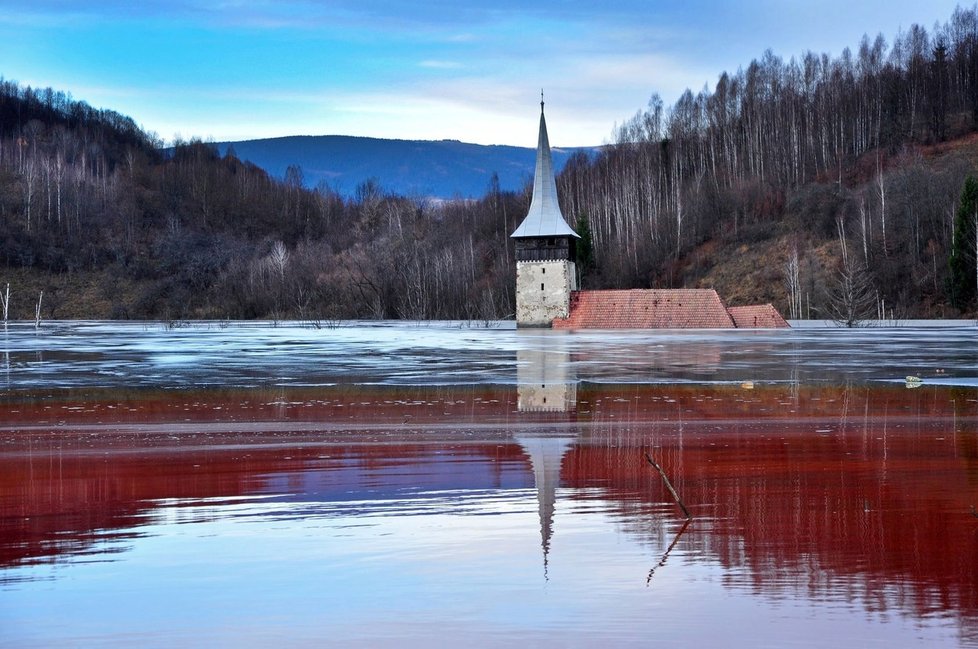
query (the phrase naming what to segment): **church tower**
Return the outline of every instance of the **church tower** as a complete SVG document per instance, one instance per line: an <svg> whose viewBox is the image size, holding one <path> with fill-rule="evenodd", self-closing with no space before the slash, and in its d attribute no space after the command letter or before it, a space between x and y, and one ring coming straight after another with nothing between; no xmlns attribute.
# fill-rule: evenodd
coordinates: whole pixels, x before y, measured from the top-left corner
<svg viewBox="0 0 978 649"><path fill-rule="evenodd" d="M575 245L578 234L568 225L561 212L558 202L552 158L543 110L544 104L541 97L541 112L532 199L527 216L511 236L515 241L516 263L516 322L518 327L550 327L554 318L568 318L571 292L576 290Z"/></svg>

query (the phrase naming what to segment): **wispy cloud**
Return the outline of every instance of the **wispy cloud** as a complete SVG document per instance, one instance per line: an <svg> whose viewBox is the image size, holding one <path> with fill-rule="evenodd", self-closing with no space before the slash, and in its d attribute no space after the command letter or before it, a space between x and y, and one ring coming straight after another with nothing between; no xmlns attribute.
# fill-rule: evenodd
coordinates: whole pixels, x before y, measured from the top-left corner
<svg viewBox="0 0 978 649"><path fill-rule="evenodd" d="M465 66L460 62L456 61L436 60L429 59L421 61L418 65L423 68L446 70L454 70L461 69Z"/></svg>

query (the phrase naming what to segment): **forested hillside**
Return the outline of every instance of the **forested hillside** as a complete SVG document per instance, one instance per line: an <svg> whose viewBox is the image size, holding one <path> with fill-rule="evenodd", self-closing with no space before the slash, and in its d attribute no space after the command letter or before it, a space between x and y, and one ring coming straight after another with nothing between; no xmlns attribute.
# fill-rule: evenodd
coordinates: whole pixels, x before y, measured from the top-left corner
<svg viewBox="0 0 978 649"><path fill-rule="evenodd" d="M975 218L978 189L961 200L966 178L975 173L978 143L978 15L961 9L931 33L916 25L891 39L869 38L837 58L811 53L785 60L769 52L734 73L722 73L713 90L685 94L670 108L656 97L617 130L616 143L593 157L572 157L557 181L564 213L594 241L583 281L589 287L715 287L731 305L770 300L790 317L832 317L853 322L869 317L952 317L975 313ZM167 154L129 118L95 109L52 90L40 91L0 82L0 291L10 282L10 317L32 317L41 290L43 317L196 318L499 318L513 314L513 264L509 235L528 209L529 191L505 192L489 177L480 200L432 204L424 199L396 196L367 180L347 199L324 187L309 191L297 166L280 181L205 142L181 142Z"/></svg>
<svg viewBox="0 0 978 649"><path fill-rule="evenodd" d="M300 170L293 167L282 181L203 142L180 142L167 155L129 119L70 100L64 93L34 90L3 81L0 90L0 292L10 283L10 318L32 317L41 291L43 317L186 318L491 318L513 312L507 237L525 206L525 197L501 193L488 181L486 199L435 208L423 200L390 195L370 180L359 186L353 199L346 200L326 188L311 192L303 187Z"/></svg>
<svg viewBox="0 0 978 649"><path fill-rule="evenodd" d="M836 59L810 52L787 61L768 52L734 74L722 73L712 92L686 93L669 109L657 97L618 130L618 145L595 163L570 164L561 178L562 196L570 214L588 214L602 272L598 284L714 285L726 296L771 300L794 317L831 313L830 297L845 287L866 294L864 310L874 316L878 305L900 317L954 315L947 294L948 260L954 238L955 215L965 177L975 172L976 144L973 137L978 121L978 20L974 10L959 10L933 34L916 24L891 40L865 37L854 52L846 50ZM965 230L960 238L974 271L974 231ZM969 294L957 298L957 306L974 305L974 283Z"/></svg>

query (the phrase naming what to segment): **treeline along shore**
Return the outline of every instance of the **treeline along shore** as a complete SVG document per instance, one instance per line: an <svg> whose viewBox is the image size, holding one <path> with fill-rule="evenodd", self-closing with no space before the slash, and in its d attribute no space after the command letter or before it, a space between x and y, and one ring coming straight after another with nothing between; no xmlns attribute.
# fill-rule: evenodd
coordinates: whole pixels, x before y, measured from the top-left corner
<svg viewBox="0 0 978 649"><path fill-rule="evenodd" d="M836 57L806 51L786 59L769 51L699 93L688 91L669 107L655 94L647 106L612 130L612 142L595 154L574 155L557 178L563 212L583 236L578 265L584 288L715 287L731 306L770 301L789 318L947 318L975 316L977 187L965 188L978 160L978 11L960 8L930 31L916 24L897 35L868 37ZM168 146L127 116L90 106L56 90L31 88L0 77L0 296L10 286L8 318L34 318L40 294L43 319L64 318L302 318L500 319L514 314L514 256L509 236L526 213L530 191L503 192L494 177L487 177L485 194L477 200L438 201L388 192L374 179L364 179L350 198L323 184L310 189L295 165L280 179L199 139ZM537 119L530 103L526 119Z"/></svg>

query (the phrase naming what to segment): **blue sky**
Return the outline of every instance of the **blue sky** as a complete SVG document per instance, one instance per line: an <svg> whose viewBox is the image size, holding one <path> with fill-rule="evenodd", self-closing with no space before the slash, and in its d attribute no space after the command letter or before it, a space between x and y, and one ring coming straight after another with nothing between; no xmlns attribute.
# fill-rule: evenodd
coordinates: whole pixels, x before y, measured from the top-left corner
<svg viewBox="0 0 978 649"><path fill-rule="evenodd" d="M548 1L500 0L489 2L342 0L322 2L310 0L0 0L0 75L9 80L67 91L76 99L124 113L169 142L174 136L229 140L304 134L339 134L408 139L456 139L475 143L535 146L538 93L545 89L551 143L556 146L594 145L609 140L614 126L644 106L655 91L670 105L687 88L697 91L713 84L722 70L733 72L769 48L786 59L809 50L837 55L847 46L855 50L862 35L882 33L888 41L915 22L930 28L949 19L957 2L942 0L747 0L736 2L701 0Z"/></svg>

